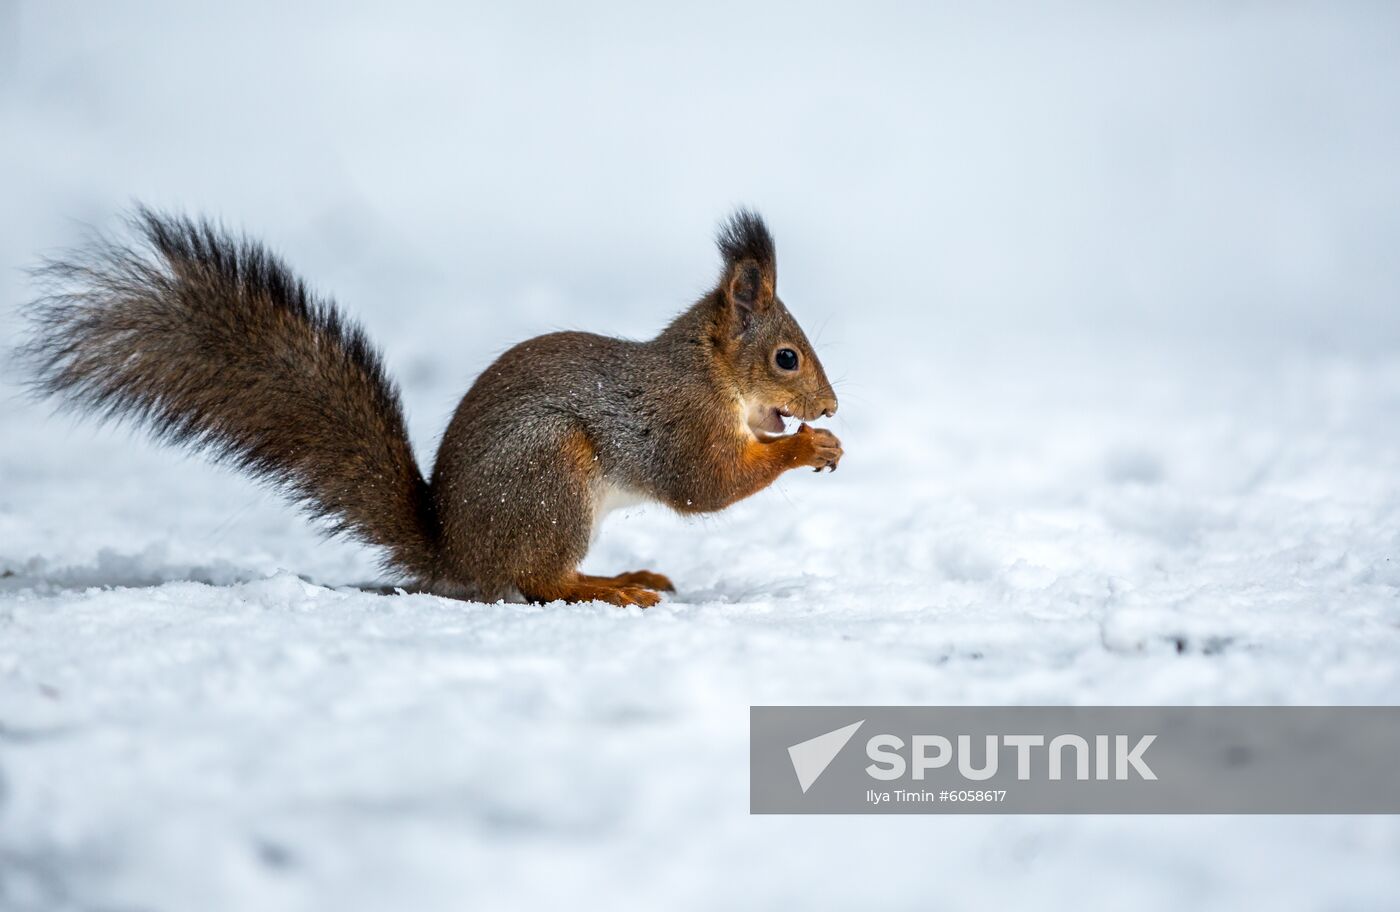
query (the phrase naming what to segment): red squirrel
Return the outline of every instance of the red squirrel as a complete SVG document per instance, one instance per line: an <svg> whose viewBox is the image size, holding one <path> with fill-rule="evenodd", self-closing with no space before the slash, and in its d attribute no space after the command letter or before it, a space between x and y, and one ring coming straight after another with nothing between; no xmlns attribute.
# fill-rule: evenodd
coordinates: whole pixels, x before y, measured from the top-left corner
<svg viewBox="0 0 1400 912"><path fill-rule="evenodd" d="M803 331L777 295L773 238L758 215L741 209L721 226L717 239L724 266L717 285L647 342L577 332L550 333L515 345L484 370L460 402L443 437L430 478L424 478L412 455L397 389L361 328L310 289L264 246L210 223L140 208L131 219L136 242L102 241L47 262L39 271L49 291L28 307L31 332L20 353L30 364L31 389L102 417L135 420L163 441L205 451L276 487L329 527L382 549L384 567L412 588L458 598L653 605L674 585L660 573L638 571L603 577L577 572L599 522L611 506L653 500L684 514L715 512L763 489L788 469L836 469L843 452L834 434L806 423L836 413L837 397ZM803 422L794 433L784 433L786 416Z"/></svg>

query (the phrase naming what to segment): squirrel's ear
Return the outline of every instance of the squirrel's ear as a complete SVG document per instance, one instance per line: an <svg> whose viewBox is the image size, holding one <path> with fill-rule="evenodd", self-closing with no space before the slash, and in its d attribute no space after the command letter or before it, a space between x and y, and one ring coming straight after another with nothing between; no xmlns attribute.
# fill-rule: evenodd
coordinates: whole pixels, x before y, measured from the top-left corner
<svg viewBox="0 0 1400 912"><path fill-rule="evenodd" d="M763 311L772 303L774 296L774 288L771 278L765 275L761 266L755 260L747 259L734 264L729 268L724 287L726 302L737 311L750 314Z"/></svg>
<svg viewBox="0 0 1400 912"><path fill-rule="evenodd" d="M725 261L725 273L721 287L726 303L740 318L740 327L745 326L750 316L766 309L775 300L776 264L773 240L761 218L751 210L740 209L721 227L717 237L717 243Z"/></svg>

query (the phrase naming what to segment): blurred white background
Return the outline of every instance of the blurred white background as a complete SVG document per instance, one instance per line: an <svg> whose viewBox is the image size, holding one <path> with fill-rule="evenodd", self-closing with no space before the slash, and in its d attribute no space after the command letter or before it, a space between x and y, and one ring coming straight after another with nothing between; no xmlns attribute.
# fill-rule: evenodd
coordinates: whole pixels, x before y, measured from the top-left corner
<svg viewBox="0 0 1400 912"><path fill-rule="evenodd" d="M523 331L591 302L608 302L614 326L641 334L705 285L715 269L707 238L720 215L740 201L761 208L779 235L784 292L802 316L824 320L852 347L942 341L964 334L1057 331L1081 336L1122 331L1371 349L1397 340L1400 218L1400 56L1393 53L1400 13L1392 4L1046 4L706 5L686 10L643 4L576 5L124 4L46 2L0 4L0 178L5 206L0 253L6 299L24 297L16 272L42 250L74 240L74 219L104 226L133 200L217 215L271 241L306 274L372 323L377 336L422 337L425 315L476 352L475 313L504 309Z"/></svg>

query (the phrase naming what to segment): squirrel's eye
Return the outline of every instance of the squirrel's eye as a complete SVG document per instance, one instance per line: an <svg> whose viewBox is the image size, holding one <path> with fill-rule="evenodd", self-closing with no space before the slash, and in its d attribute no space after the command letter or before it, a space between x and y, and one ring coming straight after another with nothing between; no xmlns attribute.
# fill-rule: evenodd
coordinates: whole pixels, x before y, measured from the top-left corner
<svg viewBox="0 0 1400 912"><path fill-rule="evenodd" d="M781 348L775 354L775 363L781 369L787 371L796 371L799 365L799 357L796 351L789 348Z"/></svg>

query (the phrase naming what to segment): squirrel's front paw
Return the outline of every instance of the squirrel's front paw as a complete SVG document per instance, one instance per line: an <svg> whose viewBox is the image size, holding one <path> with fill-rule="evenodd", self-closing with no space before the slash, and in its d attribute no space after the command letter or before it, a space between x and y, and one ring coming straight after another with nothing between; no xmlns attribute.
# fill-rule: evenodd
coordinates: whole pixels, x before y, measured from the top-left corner
<svg viewBox="0 0 1400 912"><path fill-rule="evenodd" d="M843 453L839 439L831 432L826 429L814 428L804 422L790 438L797 447L797 460L799 464L811 466L818 472L824 468L835 471Z"/></svg>

